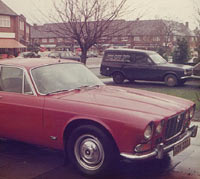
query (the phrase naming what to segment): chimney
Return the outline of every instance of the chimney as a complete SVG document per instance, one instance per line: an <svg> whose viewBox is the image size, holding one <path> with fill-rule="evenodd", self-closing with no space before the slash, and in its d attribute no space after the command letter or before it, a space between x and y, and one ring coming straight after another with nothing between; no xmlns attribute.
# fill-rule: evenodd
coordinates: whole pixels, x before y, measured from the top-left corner
<svg viewBox="0 0 200 179"><path fill-rule="evenodd" d="M186 22L185 25L188 29L189 27L189 22Z"/></svg>
<svg viewBox="0 0 200 179"><path fill-rule="evenodd" d="M33 25L33 28L37 30L38 28L37 24L35 22Z"/></svg>

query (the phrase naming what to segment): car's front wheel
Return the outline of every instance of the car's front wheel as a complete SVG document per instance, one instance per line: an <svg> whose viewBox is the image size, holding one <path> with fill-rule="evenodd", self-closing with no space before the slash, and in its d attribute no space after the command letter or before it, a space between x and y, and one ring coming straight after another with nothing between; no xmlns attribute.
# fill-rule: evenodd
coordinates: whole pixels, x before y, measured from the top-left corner
<svg viewBox="0 0 200 179"><path fill-rule="evenodd" d="M169 74L167 75L166 76L164 80L166 85L172 87L176 86L178 82L177 77L175 75Z"/></svg>
<svg viewBox="0 0 200 179"><path fill-rule="evenodd" d="M68 140L66 149L69 157L75 166L83 173L89 175L99 175L107 171L110 167L114 159L114 146L112 141L108 135L106 135L104 131L97 127L92 125L85 125L77 128L73 131Z"/></svg>
<svg viewBox="0 0 200 179"><path fill-rule="evenodd" d="M117 84L122 84L123 83L125 79L124 75L120 72L116 72L111 76L113 77L113 81Z"/></svg>

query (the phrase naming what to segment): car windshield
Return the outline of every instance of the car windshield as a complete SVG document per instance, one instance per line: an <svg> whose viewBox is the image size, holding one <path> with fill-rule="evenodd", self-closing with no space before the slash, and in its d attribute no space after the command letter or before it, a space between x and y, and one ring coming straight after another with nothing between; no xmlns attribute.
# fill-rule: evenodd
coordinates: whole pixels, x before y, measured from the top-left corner
<svg viewBox="0 0 200 179"><path fill-rule="evenodd" d="M168 62L162 57L158 54L154 53L155 54L151 54L149 55L154 62L154 63L159 64L163 64Z"/></svg>
<svg viewBox="0 0 200 179"><path fill-rule="evenodd" d="M85 87L91 87L95 86L104 85L94 74L83 65L82 64L68 63L62 63L58 64L48 65L36 68L31 71L33 78L39 92L39 93L44 94L48 94L71 90L78 89Z"/></svg>

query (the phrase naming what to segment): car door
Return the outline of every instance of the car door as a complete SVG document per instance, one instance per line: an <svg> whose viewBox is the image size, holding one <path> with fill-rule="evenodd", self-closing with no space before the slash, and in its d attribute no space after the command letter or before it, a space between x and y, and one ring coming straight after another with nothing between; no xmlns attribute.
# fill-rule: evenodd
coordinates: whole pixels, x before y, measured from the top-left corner
<svg viewBox="0 0 200 179"><path fill-rule="evenodd" d="M33 143L39 144L42 142L43 134L43 118L42 118L44 98L36 96L30 79L27 72L23 69L15 67L5 66L0 66L0 136L17 140Z"/></svg>
<svg viewBox="0 0 200 179"><path fill-rule="evenodd" d="M129 63L124 66L125 70L123 71L127 71L127 75L128 79L141 80L154 80L157 75L156 68L157 70L156 66L148 56L147 54L143 53L134 52L131 56L131 63Z"/></svg>

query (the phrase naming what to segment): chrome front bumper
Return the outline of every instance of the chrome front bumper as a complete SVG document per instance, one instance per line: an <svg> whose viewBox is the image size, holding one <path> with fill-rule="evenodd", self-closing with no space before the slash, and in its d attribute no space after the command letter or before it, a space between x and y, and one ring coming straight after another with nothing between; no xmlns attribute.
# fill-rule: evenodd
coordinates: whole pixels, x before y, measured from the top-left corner
<svg viewBox="0 0 200 179"><path fill-rule="evenodd" d="M186 139L186 138L191 137L196 137L198 129L198 126L193 126L190 128L183 134L180 136L184 136L183 137L179 139L175 142L169 145L165 145L162 143L158 144L156 148L152 151L148 153L142 154L137 153L137 154L120 153L121 156L126 159L135 160L142 160L152 158L162 159L164 154L165 153L169 152L173 150L174 146L180 143Z"/></svg>
<svg viewBox="0 0 200 179"><path fill-rule="evenodd" d="M185 79L199 79L200 81L200 76L192 75L190 76L184 76L180 78L184 80Z"/></svg>

